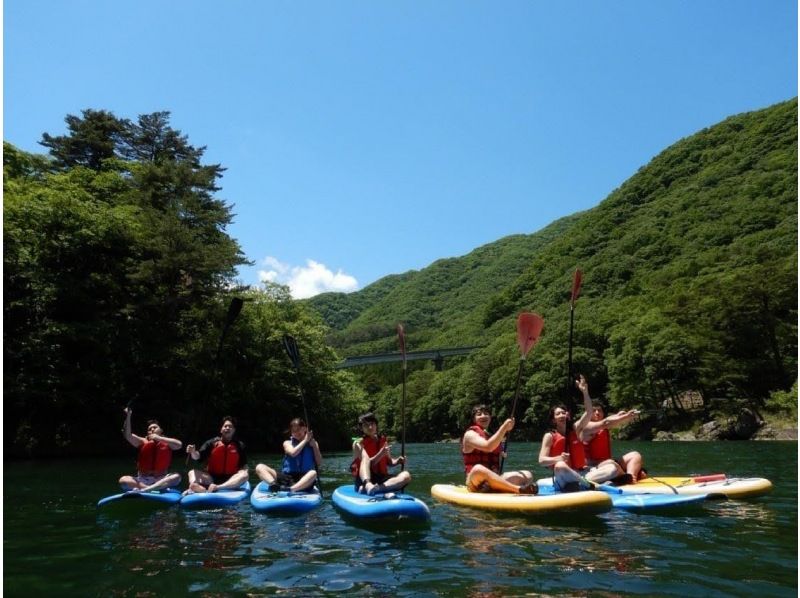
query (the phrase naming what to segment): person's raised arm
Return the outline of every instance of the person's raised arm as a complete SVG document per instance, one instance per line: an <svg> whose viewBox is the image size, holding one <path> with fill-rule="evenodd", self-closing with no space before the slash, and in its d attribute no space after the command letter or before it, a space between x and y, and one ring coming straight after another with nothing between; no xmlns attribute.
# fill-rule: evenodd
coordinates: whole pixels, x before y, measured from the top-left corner
<svg viewBox="0 0 800 598"><path fill-rule="evenodd" d="M131 420L132 410L128 407L124 407L125 419L122 432L125 439L133 446L137 448L143 444L145 439L142 438L132 433L131 426Z"/></svg>
<svg viewBox="0 0 800 598"><path fill-rule="evenodd" d="M464 436L464 441L465 449L469 448L483 452L491 452L501 443L503 439L514 427L515 422L514 418L507 418L496 432L490 438L485 439L473 430L467 431Z"/></svg>
<svg viewBox="0 0 800 598"><path fill-rule="evenodd" d="M304 437L302 441L293 446L291 440L284 441L283 446L285 454L289 457L292 458L297 456L313 438L313 435L309 430Z"/></svg>
<svg viewBox="0 0 800 598"><path fill-rule="evenodd" d="M584 411L579 419L574 424L575 433L580 437L584 429L590 421L592 411L593 411L591 399L589 393L589 388L588 383L582 374L577 381L576 379L576 386L581 392L583 396Z"/></svg>

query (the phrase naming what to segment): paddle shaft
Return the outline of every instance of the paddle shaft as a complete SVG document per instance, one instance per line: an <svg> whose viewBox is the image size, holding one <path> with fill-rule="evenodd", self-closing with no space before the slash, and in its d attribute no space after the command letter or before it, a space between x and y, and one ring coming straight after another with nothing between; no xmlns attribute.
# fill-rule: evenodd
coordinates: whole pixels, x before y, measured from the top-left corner
<svg viewBox="0 0 800 598"><path fill-rule="evenodd" d="M219 341L213 364L215 373L219 373L219 360L224 345L224 341L231 326L240 313L244 304L244 299L237 297L233 297L230 303L227 311L226 318ZM188 453L185 462L185 466L189 467L190 461L190 456ZM195 433L199 432L199 424L196 423ZM225 386L223 377L221 384L223 392ZM201 405L201 414L204 410ZM210 390L211 385L207 386Z"/></svg>
<svg viewBox="0 0 800 598"><path fill-rule="evenodd" d="M402 364L402 390L401 413L401 424L402 428L401 439L401 455L403 458L401 465L401 471L405 471L405 453L406 431L406 423L405 419L406 411L406 375L407 365L404 354L404 358Z"/></svg>
<svg viewBox="0 0 800 598"><path fill-rule="evenodd" d="M311 430L301 378L300 369L300 357L296 342L292 336L285 334L283 338L283 345L289 358L294 368L304 416L304 419L308 430ZM315 484L321 495L324 499L324 494L321 486L319 469L320 465L316 460L316 453L314 457L317 470L317 476Z"/></svg>
<svg viewBox="0 0 800 598"><path fill-rule="evenodd" d="M525 359L523 355L520 359L517 378L516 380L514 400L512 405L511 418L514 418L518 399ZM505 457L501 456L499 468L499 473L502 474L503 472ZM505 455L507 448L507 437L505 437L502 444L502 454Z"/></svg>

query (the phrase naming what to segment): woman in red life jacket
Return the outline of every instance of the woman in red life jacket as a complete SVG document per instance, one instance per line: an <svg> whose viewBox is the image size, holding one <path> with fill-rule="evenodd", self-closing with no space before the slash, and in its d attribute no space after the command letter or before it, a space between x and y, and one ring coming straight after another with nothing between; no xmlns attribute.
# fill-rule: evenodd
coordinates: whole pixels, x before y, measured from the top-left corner
<svg viewBox="0 0 800 598"><path fill-rule="evenodd" d="M500 461L503 456L501 444L506 435L514 428L514 418L507 419L494 434L490 436L487 429L491 421L491 413L486 405L477 405L472 410L472 424L465 432L462 438L461 449L465 468L467 488L473 492L497 492L527 494L535 494L539 491L530 471L512 471L500 474Z"/></svg>
<svg viewBox="0 0 800 598"><path fill-rule="evenodd" d="M354 460L351 465L351 471L357 491L371 495L377 493L389 493L404 488L411 480L411 474L406 470L394 475L390 475L389 468L406 463L404 455L393 459L391 452L391 446L388 442L386 436L379 434L377 417L372 413L367 413L359 417L359 422L363 434L363 438L353 443Z"/></svg>
<svg viewBox="0 0 800 598"><path fill-rule="evenodd" d="M589 422L592 406L587 382L582 375L576 382L576 387L583 393L584 407L584 412L568 432L566 428L569 413L565 405L558 405L551 408L550 415L552 429L544 434L539 455L539 464L553 468L554 485L563 491L568 492L587 489L592 485L583 476L589 472L590 468L586 460L581 435L583 430Z"/></svg>
<svg viewBox="0 0 800 598"><path fill-rule="evenodd" d="M285 490L293 492L299 492L311 489L317 480L318 470L322 463L322 456L317 442L313 436L313 432L309 430L305 421L300 418L295 418L290 422L288 431L290 438L283 442L284 457L280 474L266 464L260 463L256 466L255 471L259 478L267 483L272 491Z"/></svg>
<svg viewBox="0 0 800 598"><path fill-rule="evenodd" d="M585 477L594 482L601 483L609 480L618 485L634 483L641 477L643 461L641 454L637 451L628 452L618 460L614 460L611 449L611 440L609 430L619 426L635 418L640 413L636 410L622 411L606 417L602 403L598 401L592 401L592 418L583 431L582 438L588 464L595 468Z"/></svg>
<svg viewBox="0 0 800 598"><path fill-rule="evenodd" d="M194 492L215 492L219 490L229 490L239 488L248 478L247 459L244 443L234 438L236 421L231 416L225 416L222 421L220 432L220 436L207 440L198 451L193 444L187 446L186 451L194 461L201 460L206 461L206 470L194 469L189 472L189 489L183 494L190 494Z"/></svg>
<svg viewBox="0 0 800 598"><path fill-rule="evenodd" d="M163 489L175 486L180 483L181 477L179 473L169 473L169 467L171 463L172 451L181 449L182 441L164 436L162 428L156 420L148 421L146 438L131 433L131 420L132 410L126 407L124 411L126 415L123 430L123 434L126 440L138 450L137 467L137 476L122 476L118 482L126 491L131 490L144 492Z"/></svg>

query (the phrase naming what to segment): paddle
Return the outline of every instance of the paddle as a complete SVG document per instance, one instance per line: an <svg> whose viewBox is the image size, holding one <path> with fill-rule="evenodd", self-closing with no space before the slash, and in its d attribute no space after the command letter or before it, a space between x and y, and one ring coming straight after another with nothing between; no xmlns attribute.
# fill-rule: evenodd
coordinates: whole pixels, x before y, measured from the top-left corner
<svg viewBox="0 0 800 598"><path fill-rule="evenodd" d="M567 392L571 394L574 384L572 357L574 320L574 313L575 303L579 294L582 281L582 274L581 270L576 268L574 275L570 305L570 322L569 335L568 358L568 371Z"/></svg>
<svg viewBox="0 0 800 598"><path fill-rule="evenodd" d="M520 358L513 403L510 417L514 418L519 395L520 386L524 363L527 354L536 343L541 333L543 327L544 321L539 314L524 312L519 314L517 322L517 342L521 354ZM506 454L507 446L507 437L503 439L502 448L502 453ZM501 457L499 472L502 474L505 458Z"/></svg>
<svg viewBox="0 0 800 598"><path fill-rule="evenodd" d="M402 391L401 414L401 426L402 430L401 439L401 456L403 457L403 461L401 464L401 471L404 471L405 467L405 417L406 395L406 376L407 368L405 344L404 329L403 325L398 323L397 330L401 354L402 356Z"/></svg>
<svg viewBox="0 0 800 598"><path fill-rule="evenodd" d="M569 431L572 425L573 417L576 406L574 399L575 377L573 371L572 353L573 345L574 313L575 305L580 291L582 280L582 271L577 267L574 273L570 304L570 322L568 352L568 378L566 387L566 391L568 412L565 431L568 437Z"/></svg>
<svg viewBox="0 0 800 598"><path fill-rule="evenodd" d="M237 297L233 297L229 305L219 342L216 354L214 360L214 366L217 368L226 335L231 326L241 312L244 303L244 299ZM185 465L189 467L190 459L190 455L187 453ZM199 429L199 426L195 431L196 433Z"/></svg>
<svg viewBox="0 0 800 598"><path fill-rule="evenodd" d="M229 305L228 311L226 317L215 358L215 364L218 362L226 335L231 325L238 316L242 309L244 300L238 297L234 297Z"/></svg>
<svg viewBox="0 0 800 598"><path fill-rule="evenodd" d="M282 340L283 346L295 370L305 421L308 430L311 430L311 425L308 416L300 374L300 356L298 347L294 337L288 334L284 334ZM316 454L315 456L315 463L318 473L315 484L320 492L321 497L323 494L320 480L319 469L319 463L316 462Z"/></svg>

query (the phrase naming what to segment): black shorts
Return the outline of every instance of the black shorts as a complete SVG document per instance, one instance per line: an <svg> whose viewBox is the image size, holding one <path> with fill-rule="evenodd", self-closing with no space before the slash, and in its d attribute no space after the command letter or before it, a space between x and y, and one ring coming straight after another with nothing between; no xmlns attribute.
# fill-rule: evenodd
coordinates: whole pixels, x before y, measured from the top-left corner
<svg viewBox="0 0 800 598"><path fill-rule="evenodd" d="M209 473L212 480L212 483L218 485L222 484L226 482L231 478L233 474L227 475L226 474L220 475L214 475Z"/></svg>
<svg viewBox="0 0 800 598"><path fill-rule="evenodd" d="M381 484L390 478L392 476L383 474L371 473L371 482L374 484ZM356 492L359 492L361 488L364 484L364 480L361 479L359 475L354 478L354 484Z"/></svg>

